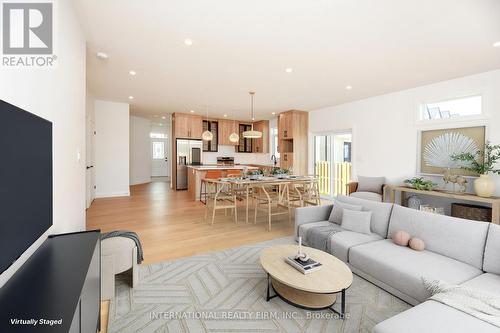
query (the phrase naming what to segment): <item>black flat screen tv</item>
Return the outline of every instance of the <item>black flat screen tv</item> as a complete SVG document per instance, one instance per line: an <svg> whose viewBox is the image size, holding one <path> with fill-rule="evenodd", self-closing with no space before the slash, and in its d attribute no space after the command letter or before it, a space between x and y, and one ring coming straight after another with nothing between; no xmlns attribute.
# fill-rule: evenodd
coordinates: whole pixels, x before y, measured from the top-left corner
<svg viewBox="0 0 500 333"><path fill-rule="evenodd" d="M44 233L52 225L53 217L53 189L52 156L52 123L6 102L0 100L0 274L4 271Z"/></svg>

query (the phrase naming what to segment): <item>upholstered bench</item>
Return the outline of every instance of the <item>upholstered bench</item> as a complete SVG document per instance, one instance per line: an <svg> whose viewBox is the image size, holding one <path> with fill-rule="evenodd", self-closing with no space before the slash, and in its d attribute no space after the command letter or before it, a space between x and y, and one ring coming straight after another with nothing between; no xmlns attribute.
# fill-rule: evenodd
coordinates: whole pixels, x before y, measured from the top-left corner
<svg viewBox="0 0 500 333"><path fill-rule="evenodd" d="M112 237L101 240L101 300L107 300L115 297L115 275L131 269L132 271L132 287L134 287L138 284L139 278L139 268L137 262L137 247L135 243L132 239L124 237Z"/></svg>

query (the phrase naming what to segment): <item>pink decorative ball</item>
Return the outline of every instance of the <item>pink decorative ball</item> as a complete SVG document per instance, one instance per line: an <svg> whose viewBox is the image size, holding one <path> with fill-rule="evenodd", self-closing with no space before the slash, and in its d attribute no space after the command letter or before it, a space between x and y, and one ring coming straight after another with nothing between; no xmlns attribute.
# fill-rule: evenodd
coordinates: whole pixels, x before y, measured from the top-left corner
<svg viewBox="0 0 500 333"><path fill-rule="evenodd" d="M411 238L409 242L409 247L414 250L417 251L422 251L425 249L425 245L424 241L418 238Z"/></svg>
<svg viewBox="0 0 500 333"><path fill-rule="evenodd" d="M410 240L410 236L407 232L403 231L397 231L392 235L392 239L395 244L402 246L408 246L409 240Z"/></svg>

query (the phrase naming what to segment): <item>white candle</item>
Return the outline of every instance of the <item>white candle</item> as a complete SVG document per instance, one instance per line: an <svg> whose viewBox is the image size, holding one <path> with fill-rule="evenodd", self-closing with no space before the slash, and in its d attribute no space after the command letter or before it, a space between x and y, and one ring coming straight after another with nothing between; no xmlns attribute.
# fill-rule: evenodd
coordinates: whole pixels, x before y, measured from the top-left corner
<svg viewBox="0 0 500 333"><path fill-rule="evenodd" d="M299 249L298 253L300 256L301 252L301 245L302 241L301 243L302 240L300 236L299 238Z"/></svg>

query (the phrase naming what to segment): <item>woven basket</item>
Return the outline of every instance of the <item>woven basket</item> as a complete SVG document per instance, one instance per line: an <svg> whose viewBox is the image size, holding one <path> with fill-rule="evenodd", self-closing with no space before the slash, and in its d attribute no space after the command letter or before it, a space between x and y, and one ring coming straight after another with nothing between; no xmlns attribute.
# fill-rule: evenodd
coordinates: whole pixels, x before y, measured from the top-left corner
<svg viewBox="0 0 500 333"><path fill-rule="evenodd" d="M457 203L452 203L451 208L451 216L455 217L473 220L478 221L491 222L492 216L492 209L488 207L467 204Z"/></svg>

